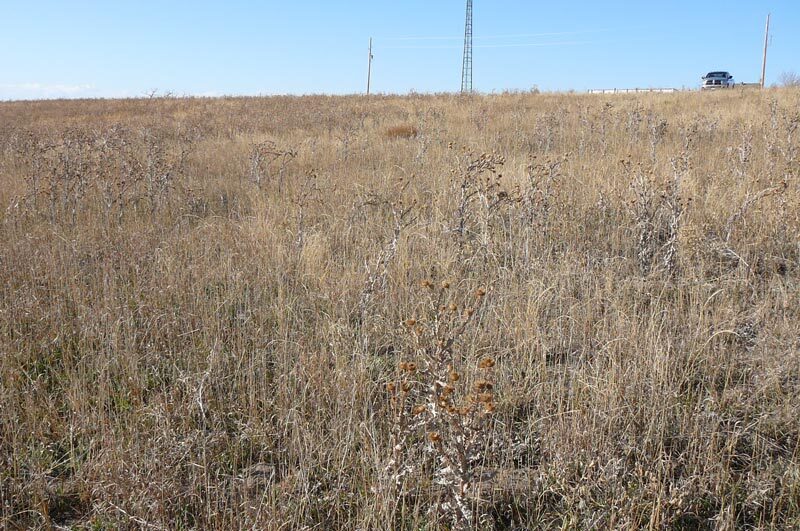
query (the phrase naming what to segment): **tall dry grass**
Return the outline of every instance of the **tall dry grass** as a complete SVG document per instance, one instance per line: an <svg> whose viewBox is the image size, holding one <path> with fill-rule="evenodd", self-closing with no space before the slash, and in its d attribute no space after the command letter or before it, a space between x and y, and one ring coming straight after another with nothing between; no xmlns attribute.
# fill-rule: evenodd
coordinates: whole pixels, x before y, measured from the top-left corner
<svg viewBox="0 0 800 531"><path fill-rule="evenodd" d="M536 95L297 98L0 103L0 528L310 529L537 528L787 529L800 526L800 337L798 152L800 93L790 90L629 96ZM415 134L392 134L399 123Z"/></svg>

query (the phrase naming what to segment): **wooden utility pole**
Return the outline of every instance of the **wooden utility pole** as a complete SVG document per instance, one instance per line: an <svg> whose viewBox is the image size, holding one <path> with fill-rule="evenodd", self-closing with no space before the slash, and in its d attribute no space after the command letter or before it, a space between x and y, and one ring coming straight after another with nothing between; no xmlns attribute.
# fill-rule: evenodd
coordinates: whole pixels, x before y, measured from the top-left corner
<svg viewBox="0 0 800 531"><path fill-rule="evenodd" d="M370 95L371 73L371 66L373 58L372 47L372 37L369 40L369 45L368 68L368 73L367 82L366 95Z"/></svg>
<svg viewBox="0 0 800 531"><path fill-rule="evenodd" d="M763 59L762 66L761 81L760 85L762 90L765 86L765 77L766 71L767 55L769 40L769 36L770 14L768 14L766 24L764 44Z"/></svg>

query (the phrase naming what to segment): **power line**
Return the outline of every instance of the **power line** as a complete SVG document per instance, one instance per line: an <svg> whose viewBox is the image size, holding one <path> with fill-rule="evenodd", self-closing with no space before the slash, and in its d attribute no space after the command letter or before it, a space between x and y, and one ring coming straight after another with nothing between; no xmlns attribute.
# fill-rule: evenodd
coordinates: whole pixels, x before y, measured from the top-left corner
<svg viewBox="0 0 800 531"><path fill-rule="evenodd" d="M595 33L616 32L617 30L605 28L607 29L601 29L577 31L546 32L538 33L511 34L497 35L475 35L473 38L478 41L485 40L539 37L577 35ZM383 37L383 41L439 41L460 40L463 38L459 36L396 36L394 37Z"/></svg>
<svg viewBox="0 0 800 531"><path fill-rule="evenodd" d="M534 43L489 44L485 45L474 45L472 49L512 48L542 47L559 46L569 46L595 44L603 41L552 41L554 42ZM461 49L461 47L456 45L411 45L407 46L390 46L382 48L385 50L446 50Z"/></svg>

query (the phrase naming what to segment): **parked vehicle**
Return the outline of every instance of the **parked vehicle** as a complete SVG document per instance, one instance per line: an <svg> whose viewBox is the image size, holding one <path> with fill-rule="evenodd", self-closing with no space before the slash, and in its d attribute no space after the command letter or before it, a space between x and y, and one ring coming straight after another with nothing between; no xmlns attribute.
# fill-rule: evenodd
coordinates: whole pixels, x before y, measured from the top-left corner
<svg viewBox="0 0 800 531"><path fill-rule="evenodd" d="M715 72L710 72L701 78L703 82L701 89L705 90L710 89L727 88L731 88L735 85L733 77L729 72L723 71L713 71Z"/></svg>

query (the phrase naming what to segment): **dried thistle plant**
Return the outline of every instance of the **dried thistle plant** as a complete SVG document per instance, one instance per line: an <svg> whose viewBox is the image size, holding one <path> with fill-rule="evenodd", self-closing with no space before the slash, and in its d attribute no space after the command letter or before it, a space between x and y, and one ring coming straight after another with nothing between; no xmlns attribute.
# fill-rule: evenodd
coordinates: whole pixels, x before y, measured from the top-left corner
<svg viewBox="0 0 800 531"><path fill-rule="evenodd" d="M430 510L458 530L472 527L480 508L477 502L480 484L483 479L481 464L485 461L491 429L491 420L496 408L492 373L495 362L491 357L473 358L468 355L467 331L477 323L478 315L485 304L486 290L480 287L469 295L458 295L458 290L446 281L436 284L429 279L421 283L425 302L420 308L421 316L408 318L403 324L409 339L409 346L395 380L388 384L392 418L391 455L384 471L385 486L396 496L402 495L405 479L411 472L419 472L422 466L419 450L430 459L433 467L431 479L436 486ZM474 367L471 374L466 373L470 367Z"/></svg>
<svg viewBox="0 0 800 531"><path fill-rule="evenodd" d="M689 149L690 142L687 140L681 155L670 160L674 175L664 183L659 183L652 171L644 170L641 164L634 165L624 158L621 162L625 172L632 176L631 187L634 196L630 204L636 235L636 260L641 273L646 276L655 270L671 276L676 276L680 225L685 208L685 202L681 195L681 182L690 168Z"/></svg>
<svg viewBox="0 0 800 531"><path fill-rule="evenodd" d="M164 131L147 128L133 130L119 126L91 131L68 131L59 138L51 138L47 135L30 133L20 155L26 174L27 191L16 202L25 206L28 212L40 211L39 202L47 200L50 224L65 223L75 226L81 214L89 215L96 205L101 205L106 223L120 223L126 211L140 209L143 202L151 215L161 211L174 194L178 178L183 176L187 159L197 138L197 132L189 128L170 133L171 139Z"/></svg>
<svg viewBox="0 0 800 531"><path fill-rule="evenodd" d="M651 161L654 167L657 161L657 152L659 145L663 142L668 130L668 121L662 118L658 118L654 114L650 113L647 120L648 124L651 157Z"/></svg>
<svg viewBox="0 0 800 531"><path fill-rule="evenodd" d="M525 223L542 229L548 222L555 192L555 184L561 176L561 168L567 161L570 155L566 154L560 157L539 160L534 155L526 168L527 178L526 187L522 195L522 202L523 214Z"/></svg>
<svg viewBox="0 0 800 531"><path fill-rule="evenodd" d="M510 204L514 199L501 183L502 175L498 171L505 163L504 157L494 153L484 153L477 155L471 150L465 149L463 155L467 162L465 168L452 170L457 205L454 213L455 225L451 231L456 237L463 263L471 263L473 258L481 252L485 256L491 252L493 222L506 205Z"/></svg>
<svg viewBox="0 0 800 531"><path fill-rule="evenodd" d="M285 174L290 163L298 156L298 152L293 149L288 149L280 147L274 141L265 141L252 145L251 152L249 160L250 164L250 170L249 179L260 188L264 187L265 183L277 179L279 194L283 190Z"/></svg>
<svg viewBox="0 0 800 531"><path fill-rule="evenodd" d="M297 191L292 198L292 204L294 205L296 213L296 223L295 248L299 254L302 250L306 236L306 227L307 211L310 205L321 203L322 191L319 186L319 177L316 170L310 169L305 174Z"/></svg>
<svg viewBox="0 0 800 531"><path fill-rule="evenodd" d="M415 203L407 204L401 199L372 198L371 204L387 207L391 211L392 231L390 236L373 260L365 262L367 277L360 294L357 309L356 321L361 332L368 317L376 295L385 290L387 278L389 274L389 266L396 256L401 236L405 229L412 225L415 221L414 212ZM362 344L366 349L367 335L361 335Z"/></svg>
<svg viewBox="0 0 800 531"><path fill-rule="evenodd" d="M657 208L656 192L652 174L643 170L640 166L635 167L627 160L620 161L626 173L634 175L631 186L634 196L631 206L633 212L636 234L636 258L641 274L646 275L650 273L658 245L655 221Z"/></svg>
<svg viewBox="0 0 800 531"><path fill-rule="evenodd" d="M724 236L721 243L722 247L721 251L725 255L734 257L738 261L742 261L741 256L733 250L732 237L737 226L742 219L744 219L749 210L761 200L768 197L780 194L785 191L788 185L785 180L779 184L762 189L756 192L752 192L748 193L743 201L739 206L728 218L725 225Z"/></svg>
<svg viewBox="0 0 800 531"><path fill-rule="evenodd" d="M686 131L683 148L679 156L672 158L670 162L673 170L673 175L671 180L667 182L665 189L661 196L663 216L663 223L665 227L665 241L661 249L662 254L661 263L662 268L671 278L677 275L679 231L686 205L681 193L681 185L691 168L691 161L692 131Z"/></svg>

